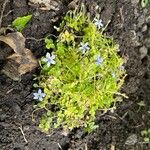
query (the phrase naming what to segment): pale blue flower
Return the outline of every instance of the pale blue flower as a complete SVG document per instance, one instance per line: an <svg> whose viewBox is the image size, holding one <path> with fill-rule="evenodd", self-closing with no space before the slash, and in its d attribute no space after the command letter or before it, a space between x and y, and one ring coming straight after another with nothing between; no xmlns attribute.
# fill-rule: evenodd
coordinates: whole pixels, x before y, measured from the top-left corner
<svg viewBox="0 0 150 150"><path fill-rule="evenodd" d="M55 64L56 63L54 59L55 59L55 55L52 54L51 56L50 53L47 53L45 59L44 57L42 61L47 63L48 68L51 64Z"/></svg>
<svg viewBox="0 0 150 150"><path fill-rule="evenodd" d="M79 49L83 51L82 52L84 55L86 51L90 49L88 45L88 42L85 43L81 42L80 41L80 45Z"/></svg>
<svg viewBox="0 0 150 150"><path fill-rule="evenodd" d="M102 28L104 26L102 22L102 19L98 19L94 18L94 23L98 29Z"/></svg>
<svg viewBox="0 0 150 150"><path fill-rule="evenodd" d="M100 65L103 61L103 57L102 59L99 55L97 55L95 61L96 59L96 65Z"/></svg>
<svg viewBox="0 0 150 150"><path fill-rule="evenodd" d="M40 90L39 88L37 93L33 93L34 97L33 99L35 99L40 101L44 100L43 99L46 95L44 92L43 94L41 88Z"/></svg>

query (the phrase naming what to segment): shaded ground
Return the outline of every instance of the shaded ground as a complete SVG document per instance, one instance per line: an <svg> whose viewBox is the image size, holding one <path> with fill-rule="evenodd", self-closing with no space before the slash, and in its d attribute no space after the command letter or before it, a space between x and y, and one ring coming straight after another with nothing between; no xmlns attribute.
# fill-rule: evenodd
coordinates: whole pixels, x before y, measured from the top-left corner
<svg viewBox="0 0 150 150"><path fill-rule="evenodd" d="M150 145L144 144L140 132L143 129L150 128L150 51L150 18L148 21L148 16L150 16L150 7L142 9L136 0L92 0L94 1L86 0L85 3L90 13L94 15L96 5L100 6L101 17L106 24L108 20L111 20L106 33L114 38L120 45L121 55L127 59L126 68L128 76L127 76L125 85L124 85L122 90L130 97L122 102L118 103L118 107L114 113L109 112L102 116L98 112L96 121L99 126L95 131L88 135L83 133L81 129L72 131L67 137L62 136L60 131L54 131L49 135L44 134L37 129L36 123L32 122L31 118L34 102L32 98L32 94L33 90L32 86L33 82L32 78L32 73L24 75L21 82L15 82L8 78L4 75L0 73L0 150L58 150L62 148L64 150L109 150L115 146L115 150L120 150L141 149L146 150L150 149ZM23 33L27 39L26 43L28 48L32 50L35 56L39 57L45 54L45 50L42 41L37 41L30 38L33 37L37 39L42 38L49 34L54 32L53 26L59 22L60 17L68 10L67 6L69 2L64 1L62 5L59 6L60 10L58 11L42 11L32 6L28 6L26 0L10 0L4 13L5 14L11 10L13 11L8 16L3 18L3 26L8 26L16 17L32 13L33 17L31 22L27 26ZM134 133L138 139L136 144L132 146L127 144L127 138ZM144 100L145 106L140 108L138 103ZM23 137L22 130L23 132L25 137Z"/></svg>

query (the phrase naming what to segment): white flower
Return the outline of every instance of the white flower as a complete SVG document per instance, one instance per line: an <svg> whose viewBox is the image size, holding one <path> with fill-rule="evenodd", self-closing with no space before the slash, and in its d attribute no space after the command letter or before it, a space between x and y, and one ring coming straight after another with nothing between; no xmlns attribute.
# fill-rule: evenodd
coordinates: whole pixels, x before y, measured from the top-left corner
<svg viewBox="0 0 150 150"><path fill-rule="evenodd" d="M96 65L100 65L103 61L103 57L102 59L98 54L96 57Z"/></svg>
<svg viewBox="0 0 150 150"><path fill-rule="evenodd" d="M80 45L79 49L83 51L82 52L84 55L86 51L90 49L88 45L88 42L85 43L81 42L80 41Z"/></svg>
<svg viewBox="0 0 150 150"><path fill-rule="evenodd" d="M102 28L104 26L102 22L102 19L99 19L99 20L95 18L94 19L94 23L98 29Z"/></svg>
<svg viewBox="0 0 150 150"><path fill-rule="evenodd" d="M39 89L37 93L33 93L34 97L35 98L32 98L37 100L42 101L43 99L46 95L44 92L43 94L41 89Z"/></svg>
<svg viewBox="0 0 150 150"><path fill-rule="evenodd" d="M51 64L55 64L56 63L54 59L55 59L55 55L52 54L51 56L50 53L47 53L45 59L44 57L42 61L47 63L48 68Z"/></svg>

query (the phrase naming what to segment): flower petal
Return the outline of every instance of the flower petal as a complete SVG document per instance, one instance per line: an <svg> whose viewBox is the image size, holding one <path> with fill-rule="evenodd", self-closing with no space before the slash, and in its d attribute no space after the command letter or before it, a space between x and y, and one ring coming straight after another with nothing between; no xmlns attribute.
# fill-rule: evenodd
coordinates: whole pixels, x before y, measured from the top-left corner
<svg viewBox="0 0 150 150"><path fill-rule="evenodd" d="M85 48L88 50L91 48L87 47Z"/></svg>
<svg viewBox="0 0 150 150"><path fill-rule="evenodd" d="M86 48L88 46L88 42L87 41L84 45Z"/></svg>
<svg viewBox="0 0 150 150"><path fill-rule="evenodd" d="M83 50L83 47L79 47L79 50Z"/></svg>
<svg viewBox="0 0 150 150"><path fill-rule="evenodd" d="M80 42L80 45L83 46L84 45L83 42Z"/></svg>
<svg viewBox="0 0 150 150"><path fill-rule="evenodd" d="M51 60L51 64L55 64L57 63L53 60Z"/></svg>
<svg viewBox="0 0 150 150"><path fill-rule="evenodd" d="M46 58L50 58L50 53L47 52L46 54Z"/></svg>
<svg viewBox="0 0 150 150"><path fill-rule="evenodd" d="M43 97L39 97L38 100L41 101L43 100Z"/></svg>
<svg viewBox="0 0 150 150"><path fill-rule="evenodd" d="M84 55L86 51L84 48L82 52Z"/></svg>
<svg viewBox="0 0 150 150"><path fill-rule="evenodd" d="M33 93L34 96L38 96L38 93Z"/></svg>
<svg viewBox="0 0 150 150"><path fill-rule="evenodd" d="M47 58L43 58L42 60L43 62L47 62L49 60Z"/></svg>
<svg viewBox="0 0 150 150"><path fill-rule="evenodd" d="M42 92L42 90L40 89L38 89L38 94L41 94Z"/></svg>
<svg viewBox="0 0 150 150"><path fill-rule="evenodd" d="M94 17L94 21L97 22L99 20L95 18Z"/></svg>
<svg viewBox="0 0 150 150"><path fill-rule="evenodd" d="M33 99L38 99L38 96L34 96Z"/></svg>
<svg viewBox="0 0 150 150"><path fill-rule="evenodd" d="M51 59L55 59L56 56L53 54L52 53Z"/></svg>
<svg viewBox="0 0 150 150"><path fill-rule="evenodd" d="M44 93L42 93L41 96L44 97L47 95Z"/></svg>
<svg viewBox="0 0 150 150"><path fill-rule="evenodd" d="M49 62L47 62L47 66L50 67L51 63Z"/></svg>

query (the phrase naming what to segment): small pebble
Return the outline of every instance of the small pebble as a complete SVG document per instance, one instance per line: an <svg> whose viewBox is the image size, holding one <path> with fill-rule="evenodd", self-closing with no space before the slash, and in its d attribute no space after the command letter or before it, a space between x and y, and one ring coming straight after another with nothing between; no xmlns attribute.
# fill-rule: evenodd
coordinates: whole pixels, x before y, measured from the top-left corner
<svg viewBox="0 0 150 150"><path fill-rule="evenodd" d="M125 142L125 145L130 145L131 146L136 144L138 140L137 137L137 135L135 134L133 134L129 136Z"/></svg>
<svg viewBox="0 0 150 150"><path fill-rule="evenodd" d="M150 37L148 37L144 39L144 45L148 48L150 48Z"/></svg>
<svg viewBox="0 0 150 150"><path fill-rule="evenodd" d="M141 42L140 41L143 36L141 33L140 36L138 32L137 34L135 30L131 30L130 32L130 36L132 44L134 47L138 47L141 46Z"/></svg>
<svg viewBox="0 0 150 150"><path fill-rule="evenodd" d="M40 14L37 10L34 14L35 17L39 17L40 15Z"/></svg>
<svg viewBox="0 0 150 150"><path fill-rule="evenodd" d="M130 2L134 5L137 5L139 2L139 0L133 0Z"/></svg>
<svg viewBox="0 0 150 150"><path fill-rule="evenodd" d="M30 130L30 126L28 125L27 125L23 127L24 132L25 131L29 131Z"/></svg>
<svg viewBox="0 0 150 150"><path fill-rule="evenodd" d="M148 49L144 46L139 49L140 55L141 60L142 59L147 55L148 51Z"/></svg>
<svg viewBox="0 0 150 150"><path fill-rule="evenodd" d="M147 31L148 28L146 24L142 27L142 31L143 33Z"/></svg>
<svg viewBox="0 0 150 150"><path fill-rule="evenodd" d="M16 103L13 103L12 108L14 112L16 115L20 115L21 114L21 110L20 106Z"/></svg>
<svg viewBox="0 0 150 150"><path fill-rule="evenodd" d="M13 0L13 6L16 7L21 8L22 7L26 7L27 6L26 1L15 0L14 2Z"/></svg>
<svg viewBox="0 0 150 150"><path fill-rule="evenodd" d="M61 132L61 135L66 136L68 136L69 132L69 130L65 129Z"/></svg>
<svg viewBox="0 0 150 150"><path fill-rule="evenodd" d="M146 18L146 22L148 26L149 25L150 27L150 16Z"/></svg>
<svg viewBox="0 0 150 150"><path fill-rule="evenodd" d="M145 17L146 16L142 15L138 18L138 26L139 28L142 27L142 26L145 22Z"/></svg>

